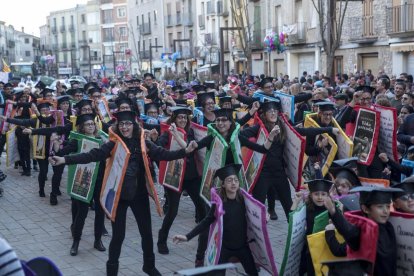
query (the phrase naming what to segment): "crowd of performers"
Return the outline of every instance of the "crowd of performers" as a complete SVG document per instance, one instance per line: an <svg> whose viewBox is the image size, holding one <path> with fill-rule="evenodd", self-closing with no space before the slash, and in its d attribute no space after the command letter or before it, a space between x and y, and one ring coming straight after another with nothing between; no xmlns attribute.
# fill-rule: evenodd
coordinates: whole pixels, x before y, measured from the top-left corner
<svg viewBox="0 0 414 276"><path fill-rule="evenodd" d="M216 204L208 201L211 189L216 189L223 203L223 240L218 263L226 263L237 258L248 275L258 275L258 269L248 243L246 211L241 190L245 189L261 204L267 204L267 218L276 221L275 200L280 200L287 224L291 213L306 207L306 235L312 235L316 216L324 212L330 216L324 227L327 248L334 256L347 258L328 264L332 273L345 265L352 275L397 275L397 247L395 230L389 221L392 211L414 215L414 186L413 167L400 160L414 161L414 120L411 91L405 80L398 79L390 90L390 78L385 75L378 78L378 89L365 85L336 90L321 85L293 84L290 89L282 89L283 83L272 78L253 78L246 84L236 77L230 77L225 85L219 86L213 81L188 84L174 84L156 81L152 74L145 74L143 80L133 78L123 81L116 90L103 89L97 82L89 82L82 88L74 81L69 89L51 90L40 81L33 87L13 88L9 83L1 84L1 108L4 115L0 116L2 131L0 145L2 149L12 132L15 136L18 159L7 156L16 168L21 168L23 177L32 175L32 168L38 171L38 195L44 198L48 192L51 205L57 205L65 165L98 163L89 199L72 198L72 221L70 228L73 240L69 255L77 256L85 221L91 204L95 202L94 247L100 251L107 251L101 239L104 232L105 206L101 199L109 161L117 149L117 139L122 141L129 153L127 165L122 171L122 183L112 225L112 236L109 246L109 256L106 265L107 275L117 275L122 245L125 237L127 208L131 208L139 229L143 254L143 271L149 275L161 275L156 267L153 245L150 204L148 180L164 184L158 176L160 164L183 159L185 164L175 171L179 186L164 185L163 224L158 231L157 249L160 254L169 254L168 239L180 244L198 236L195 267L204 266L210 226L216 219ZM373 111L380 123L378 106L394 113L395 141L391 141L391 151L385 152L377 126L355 135L346 131L350 124L358 129L361 111ZM347 212L373 223L378 231L376 242L375 262L351 259L349 253L364 250L360 245L366 232L364 226L351 221L345 216ZM169 233L177 214L182 193L189 195L195 206L196 225L192 231L171 237ZM300 259L299 275L318 275L306 241ZM305 147L294 156L285 153L289 141L288 130L303 138ZM253 178L245 178L248 170L245 160L246 153L259 153L263 161L257 167ZM219 164L209 167L214 161L206 165L218 139L227 144ZM301 174L296 184L287 169L288 163L294 159L304 168L296 168ZM89 138L96 140L99 145L87 151L81 149L83 140ZM50 164L53 169L51 192L44 190ZM338 139L342 135L347 135L349 152L344 154ZM284 96L291 100L292 112L285 107ZM410 98L411 103L403 102L403 97ZM258 139L261 133L266 133L263 140ZM0 180L6 178L2 172Z"/></svg>

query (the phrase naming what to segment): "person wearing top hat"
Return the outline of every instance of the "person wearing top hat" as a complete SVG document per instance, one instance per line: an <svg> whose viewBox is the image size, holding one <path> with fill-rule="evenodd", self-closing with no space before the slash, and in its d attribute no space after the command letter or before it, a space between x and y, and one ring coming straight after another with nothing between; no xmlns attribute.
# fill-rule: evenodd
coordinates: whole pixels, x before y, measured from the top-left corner
<svg viewBox="0 0 414 276"><path fill-rule="evenodd" d="M200 107L202 110L204 116L203 121L203 126L206 126L211 123L215 122L216 118L214 111L215 109L215 94L212 92L208 93L204 92L205 93L197 93L197 98L195 103L196 107ZM193 117L193 122L198 123L197 118Z"/></svg>
<svg viewBox="0 0 414 276"><path fill-rule="evenodd" d="M139 228L142 240L143 258L143 271L147 274L153 276L161 275L155 266L155 256L153 252L153 242L152 235L151 218L148 195L145 180L145 173L143 161L143 156L141 152L141 132L142 130L136 121L136 114L131 111L123 111L115 114L116 122L113 126L114 132L123 140L131 154L126 168L116 215L116 219L112 224L112 238L109 247L109 258L107 262L107 276L113 276L118 274L119 260L123 241L125 236L126 218L127 208L131 208ZM73 164L86 164L92 162L102 162L109 158L115 145L114 141L109 141L99 148L93 149L90 152L73 155L66 155L62 157L55 156L51 158L52 165ZM180 159L184 157L195 149L195 143L190 143L187 148L176 151L169 151L157 146L149 140L145 140L145 145L148 155L153 161L170 160Z"/></svg>
<svg viewBox="0 0 414 276"><path fill-rule="evenodd" d="M75 79L71 79L69 82L71 86L72 89L78 88L80 87L80 83L79 81Z"/></svg>
<svg viewBox="0 0 414 276"><path fill-rule="evenodd" d="M215 176L219 178L221 182L221 186L218 193L222 200L224 212L223 219L223 227L222 246L218 263L220 264L229 262L232 257L236 257L241 263L245 271L249 275L258 275L252 254L248 244L247 233L247 227L246 210L240 188L238 174L242 166L239 164L228 164L228 165L216 171ZM215 215L216 206L213 202L210 210L206 217L192 230L186 235L175 235L173 239L175 243L185 242L190 240L194 237L207 230L212 223L216 220ZM217 272L213 275L225 275L225 272Z"/></svg>
<svg viewBox="0 0 414 276"><path fill-rule="evenodd" d="M118 111L133 111L137 114L138 118L140 113L136 101L135 102L130 98L126 96L125 97L123 93L119 95L115 101L116 106Z"/></svg>
<svg viewBox="0 0 414 276"><path fill-rule="evenodd" d="M36 115L36 118L24 119L7 118L4 116L0 116L0 121L6 121L9 123L21 126L35 128L37 127L39 120L39 125L41 124L48 127L55 122L53 116L50 116L50 107L52 105L48 102L42 102L37 105L37 108L34 104L32 107L33 111ZM39 197L45 197L44 186L45 188L45 182L47 177L48 167L49 164L47 159L49 155L50 142L50 138L46 135L45 144L45 159L37 159L38 164L40 169L38 177L39 187Z"/></svg>
<svg viewBox="0 0 414 276"><path fill-rule="evenodd" d="M393 205L397 212L414 214L414 176L410 176L410 177L405 178L402 182L392 186L394 188L399 188L403 190L403 192L394 194L393 197Z"/></svg>
<svg viewBox="0 0 414 276"><path fill-rule="evenodd" d="M347 195L352 188L357 186L361 186L361 183L357 175L354 170L351 169L346 167L331 167L329 171L331 171L330 172L334 178L334 184L333 188L331 192L331 196L342 196Z"/></svg>
<svg viewBox="0 0 414 276"><path fill-rule="evenodd" d="M332 182L324 179L315 179L307 182L309 191L309 194L305 202L306 210L306 235L310 235L313 231L314 221L315 217L327 210L325 206L325 202L328 197L329 199L329 192L333 184ZM307 276L315 275L315 273L309 249L305 239L305 245L303 249L301 254L299 275L309 275ZM291 208L292 211L296 209L301 201L303 200L303 192L297 192Z"/></svg>
<svg viewBox="0 0 414 276"><path fill-rule="evenodd" d="M156 103L160 103L160 95L157 83L156 82L153 74L149 73L145 73L144 76L144 83L143 87L147 90L147 93L146 98L151 100L152 102Z"/></svg>
<svg viewBox="0 0 414 276"><path fill-rule="evenodd" d="M86 90L89 96L89 98L95 102L96 102L102 99L101 89L95 87L91 87L87 90Z"/></svg>
<svg viewBox="0 0 414 276"><path fill-rule="evenodd" d="M76 256L78 252L78 248L86 218L89 210L89 204L74 198L72 198L72 203L71 207L72 213L72 223L70 227L73 239L73 243L70 250L70 255ZM102 139L98 133L99 128L95 122L95 116L92 114L83 114L76 117L76 124L77 132L84 135L92 137L96 139ZM103 244L101 239L104 226L104 212L100 204L96 204L95 209L94 234L95 236L94 248L100 251L105 251L106 249ZM52 141L53 146L56 156L63 156L69 154L78 152L79 141L76 139L72 139L61 149L61 143L56 140ZM93 192L93 197L95 202L99 202L106 161L104 161L99 163L98 171ZM64 164L59 166L55 166L52 168L60 167L64 168Z"/></svg>
<svg viewBox="0 0 414 276"><path fill-rule="evenodd" d="M359 192L360 196L360 205L363 216L377 223L379 232L377 243L377 249L373 275L378 275L397 276L397 248L395 231L392 225L389 221L391 201L393 197L404 191L398 188L386 188L374 186L360 186L352 189L351 192ZM344 238L348 246L353 250L360 250L361 235L361 232L359 227L348 222L343 215L333 203L331 199L327 198L324 203L332 221L338 231Z"/></svg>
<svg viewBox="0 0 414 276"><path fill-rule="evenodd" d="M54 90L46 87L46 88L41 91L40 94L41 95L43 100L48 101L52 101L53 99L53 94Z"/></svg>
<svg viewBox="0 0 414 276"><path fill-rule="evenodd" d="M193 153L192 155L187 156L182 190L185 190L191 198L196 209L197 219L198 223L206 214L206 207L204 202L199 193L200 189L201 177L197 172L195 159ZM173 222L177 214L181 195L182 192L174 191L166 188L168 207L160 231L159 229L157 246L160 254L168 254L169 250L167 244L168 235ZM170 126L170 133L178 139L177 128L183 129L186 132L187 140L180 142L183 148L187 146L190 142L195 140L193 131L190 127L192 110L188 107L182 106L176 106L171 108L173 113L167 122ZM204 255L207 245L207 238L208 231L204 231L199 237L196 258L196 266L202 266L204 261ZM157 139L157 145L164 147L166 147L169 141L169 132L165 132Z"/></svg>
<svg viewBox="0 0 414 276"><path fill-rule="evenodd" d="M78 102L83 99L84 95L84 90L80 88L75 88L77 89L71 89L67 90L66 94L72 96L74 102Z"/></svg>
<svg viewBox="0 0 414 276"><path fill-rule="evenodd" d="M335 108L334 117L336 121L340 120L340 119L346 110L349 99L347 94L345 93L339 93L333 97L335 101ZM345 126L344 127L341 126L343 129Z"/></svg>

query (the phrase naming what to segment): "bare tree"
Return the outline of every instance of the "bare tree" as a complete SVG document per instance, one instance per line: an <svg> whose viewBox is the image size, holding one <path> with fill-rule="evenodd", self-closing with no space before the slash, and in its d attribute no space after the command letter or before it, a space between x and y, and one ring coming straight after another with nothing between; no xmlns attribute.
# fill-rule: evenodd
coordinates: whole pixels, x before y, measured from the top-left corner
<svg viewBox="0 0 414 276"><path fill-rule="evenodd" d="M134 28L132 23L130 22L128 22L128 30L132 37L133 43L133 49L131 49L131 64L134 58L137 63L137 65L140 71L141 65L141 57L137 43L138 38L142 38L141 32L138 30L137 32L133 31L138 28Z"/></svg>
<svg viewBox="0 0 414 276"><path fill-rule="evenodd" d="M241 47L244 54L247 60L245 64L245 72L250 73L252 66L252 61L251 56L252 52L251 50L250 43L252 40L252 35L251 28L248 11L248 0L230 0L230 10L235 27L239 28L237 32L241 43Z"/></svg>
<svg viewBox="0 0 414 276"><path fill-rule="evenodd" d="M334 79L334 67L335 51L339 48L341 40L343 25L346 12L348 5L349 0L327 0L312 0L312 3L317 12L318 16L319 24L319 29L322 45L325 51L327 59L326 70L326 75Z"/></svg>

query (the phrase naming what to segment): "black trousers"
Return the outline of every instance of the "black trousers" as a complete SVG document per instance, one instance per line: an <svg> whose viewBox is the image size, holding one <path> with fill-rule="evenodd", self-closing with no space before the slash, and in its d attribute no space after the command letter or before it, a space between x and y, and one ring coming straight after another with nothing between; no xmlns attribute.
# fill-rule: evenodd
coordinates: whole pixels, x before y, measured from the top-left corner
<svg viewBox="0 0 414 276"><path fill-rule="evenodd" d="M258 274L252 254L250 249L247 244L246 246L240 249L236 250L231 250L224 247L222 247L220 254L219 264L228 263L230 258L235 257L239 260L243 267L245 271L248 275L258 275ZM226 275L225 271L222 271L217 273L218 276L221 275Z"/></svg>
<svg viewBox="0 0 414 276"><path fill-rule="evenodd" d="M65 165L60 165L58 166L53 166L52 186L52 190L51 193L55 195L59 194L58 193L62 177L64 170Z"/></svg>
<svg viewBox="0 0 414 276"><path fill-rule="evenodd" d="M72 215L73 235L74 240L80 240L87 215L88 215L89 207L90 204L76 199L72 199L72 209L71 207ZM102 236L102 232L104 227L105 214L103 209L99 203L100 192L100 188L94 191L93 199L96 201L95 208L94 232L95 240L100 240Z"/></svg>
<svg viewBox="0 0 414 276"><path fill-rule="evenodd" d="M0 134L0 156L1 156L4 149L4 147L6 143L6 134Z"/></svg>
<svg viewBox="0 0 414 276"><path fill-rule="evenodd" d="M181 193L176 192L167 188L166 189L167 196L168 202L168 209L163 220L162 226L159 232L158 242L159 244L166 243L169 233L171 227L177 215L178 210L180 201ZM198 215L197 219L200 221L206 216L206 209L207 207L204 201L200 196L199 192L200 188L200 178L196 178L192 180L183 180L183 190L186 190L195 205L196 211ZM201 233L198 238L198 243L196 259L200 260L204 259L205 249L206 251L208 240L208 230Z"/></svg>
<svg viewBox="0 0 414 276"><path fill-rule="evenodd" d="M108 263L114 264L118 262L120 255L123 241L125 237L126 221L127 209L130 207L136 220L141 237L141 242L143 253L143 269L149 270L155 267L155 256L153 250L153 242L150 210L148 193L141 193L136 194L133 200L128 201L120 199L117 208L115 222L112 222L112 238L109 247L109 256Z"/></svg>
<svg viewBox="0 0 414 276"><path fill-rule="evenodd" d="M45 184L47 176L49 163L48 161L48 157L44 158L46 159L37 159L37 160L39 167L38 181L39 185L39 189L40 191L44 191Z"/></svg>
<svg viewBox="0 0 414 276"><path fill-rule="evenodd" d="M30 153L30 149L23 148L18 146L18 150L20 158L20 164L22 167L24 172L29 172L30 174L31 168Z"/></svg>
<svg viewBox="0 0 414 276"><path fill-rule="evenodd" d="M292 201L290 189L290 185L288 181L287 176L283 173L279 174L281 175L276 176L272 176L265 174L261 174L253 190L253 197L258 200L264 204L268 193L271 189L275 189L280 200L287 219L288 217L292 203ZM269 199L274 200L275 199Z"/></svg>

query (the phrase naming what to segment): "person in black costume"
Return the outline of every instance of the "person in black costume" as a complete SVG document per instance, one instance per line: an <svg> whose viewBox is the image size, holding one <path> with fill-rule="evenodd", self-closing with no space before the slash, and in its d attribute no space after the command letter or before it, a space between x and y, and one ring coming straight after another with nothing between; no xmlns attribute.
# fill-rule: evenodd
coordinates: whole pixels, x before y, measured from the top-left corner
<svg viewBox="0 0 414 276"><path fill-rule="evenodd" d="M360 202L361 210L364 216L378 224L379 232L377 243L377 249L373 275L397 276L397 247L395 231L392 225L389 221L390 213L391 200L393 196L404 192L397 188L386 188L378 187L362 186L352 189L351 192L360 192ZM347 245L354 250L364 250L359 248L361 239L361 232L359 227L348 222L343 215L334 204L330 198L326 198L324 205L328 211L331 219L337 230L344 238Z"/></svg>
<svg viewBox="0 0 414 276"><path fill-rule="evenodd" d="M118 275L119 258L123 241L125 237L126 219L126 213L129 206L131 208L137 222L141 236L143 253L143 271L152 276L161 275L155 266L155 257L153 251L153 245L151 221L148 194L145 181L145 171L140 139L142 130L136 122L136 114L131 111L125 111L114 114L117 120L113 128L116 134L121 138L128 148L131 153L124 177L115 220L112 224L112 231L113 235L109 247L109 258L107 262L107 276ZM115 145L114 141L109 141L97 149L92 149L90 152L62 157L52 156L52 165L71 164L83 164L100 161L102 162L109 158ZM145 145L147 148L147 153L152 160L157 161L165 160L168 161L182 158L193 151L196 147L195 142L191 142L186 149L182 149L177 151L168 151L145 139Z"/></svg>
<svg viewBox="0 0 414 276"><path fill-rule="evenodd" d="M394 188L399 188L403 190L404 192L399 194L395 194L393 197L393 203L394 207L398 212L414 214L414 176L411 176L406 178L400 183L392 186Z"/></svg>
<svg viewBox="0 0 414 276"><path fill-rule="evenodd" d="M220 254L219 264L225 263L229 262L230 258L235 257L240 261L245 271L249 275L258 275L252 254L248 244L247 235L247 226L246 211L242 196L240 192L238 174L241 168L241 164L230 164L218 170L217 169L215 176L219 178L222 182L219 194L223 202L224 215L223 216L223 227L222 246ZM176 243L188 241L204 231L216 220L215 213L216 205L213 203L207 216L192 230L186 235L177 235L172 240ZM225 272L218 272L213 275L225 275Z"/></svg>
<svg viewBox="0 0 414 276"><path fill-rule="evenodd" d="M201 219L205 217L206 213L206 207L204 202L199 193L201 179L197 172L194 156L193 154L186 158L186 165L182 189L187 191L188 194L191 198L197 210L198 218ZM166 213L160 230L159 230L157 246L159 254L168 254L169 250L167 244L168 233L177 214L181 195L182 192L174 191L168 188L166 189L168 204L168 208ZM173 114L167 123L171 125L170 130L172 135L177 136L177 127L184 129L187 133L187 141L182 141L181 147L185 148L189 142L194 141L194 134L190 126L190 116L192 112L188 107L177 106L171 108ZM207 246L208 232L206 231L199 235L198 247L196 257L196 266L202 266L204 261L204 253ZM157 145L164 147L167 146L169 139L169 133L165 132L157 139Z"/></svg>

